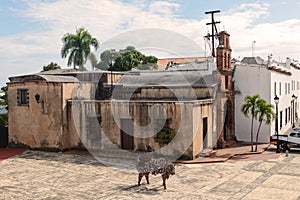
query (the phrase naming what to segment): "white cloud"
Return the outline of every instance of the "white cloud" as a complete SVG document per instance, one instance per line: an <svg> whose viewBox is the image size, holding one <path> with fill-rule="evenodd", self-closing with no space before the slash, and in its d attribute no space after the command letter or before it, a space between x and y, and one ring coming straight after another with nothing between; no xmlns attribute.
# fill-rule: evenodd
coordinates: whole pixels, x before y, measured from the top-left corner
<svg viewBox="0 0 300 200"><path fill-rule="evenodd" d="M256 41L255 50L255 55L261 56L265 58L271 53L277 56L282 58L289 57L293 57L295 58L300 57L299 51L297 51L300 42L297 38L297 34L300 30L300 19L294 19L273 23L259 23L259 19L265 16L269 15L268 9L270 5L266 4L256 5L250 4L248 10L246 5L242 5L238 8L233 9L224 13L224 14L221 18L222 23L226 24L226 28L232 36L232 45L234 52L234 56L251 56L251 51L252 41L255 40Z"/></svg>
<svg viewBox="0 0 300 200"><path fill-rule="evenodd" d="M174 16L177 10L181 7L180 4L176 3L172 3L163 1L155 1L157 2L152 2L149 7L149 12L154 14L158 14L164 16L170 17Z"/></svg>
<svg viewBox="0 0 300 200"><path fill-rule="evenodd" d="M166 29L183 35L192 42L196 42L199 46L204 47L203 36L207 34L208 27L205 24L211 20L208 16L203 16L201 20L187 19L178 16L178 12L181 8L181 4L162 1L154 1L150 4L145 1L140 1L134 0L127 4L117 0L75 0L61 0L49 1L28 0L23 2L29 7L24 10L18 10L19 14L26 19L34 21L42 25L37 29L10 36L0 37L0 58L5 69L8 69L7 76L28 73L41 70L42 66L47 64L52 61L56 62L65 67L66 61L60 58L61 40L64 33L71 32L75 32L75 27L83 26L87 28L93 36L99 39L101 44L124 33L137 29L149 28ZM253 40L256 40L256 54L260 54L264 57L270 53L284 57L300 58L300 53L297 49L300 44L296 39L300 30L300 20L296 19L273 23L259 23L260 18L269 16L269 4L259 3L252 4L242 4L238 7L233 8L216 15L216 19L221 21L220 30L223 30L223 25L231 35L231 39L234 57L251 55L251 45ZM168 42L175 46L181 47L181 51L194 56L196 54L203 57L204 52L199 50L193 52L186 48L184 44L187 40L168 40L161 37L159 42L164 43ZM149 44L140 44L146 40L140 40L139 37L151 37L156 34L142 32L145 34L139 36L135 35L137 48L146 49L151 45L154 50L157 43ZM289 33L289 37L285 36ZM1 81L4 75L2 74Z"/></svg>

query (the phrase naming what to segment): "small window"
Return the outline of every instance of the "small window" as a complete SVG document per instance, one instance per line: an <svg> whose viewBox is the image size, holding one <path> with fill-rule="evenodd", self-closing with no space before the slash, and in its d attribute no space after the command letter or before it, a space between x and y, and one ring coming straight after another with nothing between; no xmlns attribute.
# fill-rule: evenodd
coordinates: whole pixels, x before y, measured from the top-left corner
<svg viewBox="0 0 300 200"><path fill-rule="evenodd" d="M283 124L283 111L280 111L280 130L282 128Z"/></svg>
<svg viewBox="0 0 300 200"><path fill-rule="evenodd" d="M285 109L285 126L287 124L288 120L288 109Z"/></svg>
<svg viewBox="0 0 300 200"><path fill-rule="evenodd" d="M290 123L291 119L291 108L289 106L288 111L288 120Z"/></svg>
<svg viewBox="0 0 300 200"><path fill-rule="evenodd" d="M287 95L287 83L285 83L285 95Z"/></svg>
<svg viewBox="0 0 300 200"><path fill-rule="evenodd" d="M29 93L28 89L18 89L17 92L17 102L19 106L25 105L29 105Z"/></svg>
<svg viewBox="0 0 300 200"><path fill-rule="evenodd" d="M279 82L279 95L281 95L281 82Z"/></svg>

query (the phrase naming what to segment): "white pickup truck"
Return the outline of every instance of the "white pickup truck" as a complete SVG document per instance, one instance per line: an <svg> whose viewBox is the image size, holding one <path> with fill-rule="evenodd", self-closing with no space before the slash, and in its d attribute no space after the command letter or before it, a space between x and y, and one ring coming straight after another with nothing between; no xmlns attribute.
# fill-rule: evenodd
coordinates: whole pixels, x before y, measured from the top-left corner
<svg viewBox="0 0 300 200"><path fill-rule="evenodd" d="M284 151L289 150L291 148L300 148L300 132L296 131L293 131L286 135L274 135L270 136L270 143L276 145L277 145L277 138L278 136L279 145L280 149Z"/></svg>

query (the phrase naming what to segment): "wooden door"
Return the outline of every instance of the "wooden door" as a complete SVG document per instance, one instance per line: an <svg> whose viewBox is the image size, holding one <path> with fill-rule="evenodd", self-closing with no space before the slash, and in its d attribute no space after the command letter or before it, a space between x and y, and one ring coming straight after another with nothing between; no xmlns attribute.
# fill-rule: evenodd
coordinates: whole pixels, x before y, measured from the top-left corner
<svg viewBox="0 0 300 200"><path fill-rule="evenodd" d="M121 148L127 150L134 150L134 144L133 127L133 123L132 119L121 119Z"/></svg>
<svg viewBox="0 0 300 200"><path fill-rule="evenodd" d="M208 127L208 118L206 117L204 118L203 119L203 131L202 129L203 137L203 149L207 148L208 138L207 139L208 135L207 137Z"/></svg>

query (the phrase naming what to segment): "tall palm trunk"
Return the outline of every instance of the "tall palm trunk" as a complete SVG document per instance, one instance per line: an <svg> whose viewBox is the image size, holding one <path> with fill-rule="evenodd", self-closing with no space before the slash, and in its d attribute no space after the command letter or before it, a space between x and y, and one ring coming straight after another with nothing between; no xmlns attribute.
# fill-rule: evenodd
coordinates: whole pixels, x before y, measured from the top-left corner
<svg viewBox="0 0 300 200"><path fill-rule="evenodd" d="M252 114L251 128L251 152L253 152L253 126L254 118Z"/></svg>
<svg viewBox="0 0 300 200"><path fill-rule="evenodd" d="M255 152L257 152L257 151L258 147L257 149L258 145L258 138L260 130L262 124L262 120L259 120L260 124L259 122L259 125L256 136L256 143Z"/></svg>

